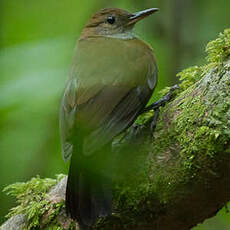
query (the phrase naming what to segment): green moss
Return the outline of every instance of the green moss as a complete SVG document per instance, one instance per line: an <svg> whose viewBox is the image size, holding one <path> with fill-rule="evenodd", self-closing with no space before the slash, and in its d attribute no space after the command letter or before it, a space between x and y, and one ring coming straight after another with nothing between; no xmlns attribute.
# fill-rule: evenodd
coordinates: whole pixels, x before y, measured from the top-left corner
<svg viewBox="0 0 230 230"><path fill-rule="evenodd" d="M38 176L25 183L17 183L7 186L4 190L7 194L12 196L16 198L16 201L19 205L13 208L12 208L7 217L10 217L17 214L21 214L21 213L25 214L28 221L28 225L24 229L28 230L38 228L40 225L41 217L46 213L48 213L48 217L42 225L46 226L54 223L55 218L63 207L63 202L57 203L53 203L48 199L47 194L50 188L60 181L65 175L58 175L56 179L52 179L46 178L47 179L42 179ZM55 226L58 228L51 228L54 229L60 229L60 226Z"/></svg>
<svg viewBox="0 0 230 230"><path fill-rule="evenodd" d="M230 125L229 121L230 113L230 102L229 97L230 87L228 82L228 75L223 78L226 68L222 64L226 61L230 54L230 30L228 29L222 34L220 34L218 39L209 43L207 47L208 56L207 57L208 63L200 67L196 66L187 69L178 74L182 82L180 86L181 90L173 103L173 110L167 108L163 109L162 114L168 114L157 126L157 136L152 145L155 156L151 162L153 168L152 171L156 172L153 183L156 194L160 194L160 200L164 203L176 196L176 192L181 184L191 183L191 178L196 177L197 173L201 168L210 167L208 164L218 158L217 154L222 152L230 137ZM200 81L208 72L214 70L211 84L216 85L214 89L206 92L206 88L197 90L200 85ZM177 165L172 164L173 152L180 152L180 161L175 161ZM156 159L162 159L166 162L165 164L156 163ZM166 159L168 153L172 166L168 165ZM170 120L169 129L166 123ZM222 78L223 83L220 83L220 75ZM214 110L211 108L215 106ZM203 160L205 159L205 166Z"/></svg>
<svg viewBox="0 0 230 230"><path fill-rule="evenodd" d="M180 87L182 91L186 90L188 88L193 85L203 77L205 73L206 72L204 67L201 67L196 66L188 68L177 74L178 77L181 82Z"/></svg>
<svg viewBox="0 0 230 230"><path fill-rule="evenodd" d="M224 143L224 140L218 142L221 133L228 131L226 130L221 130L223 122L227 122L226 113L229 113L229 100L224 100L229 96L226 94L230 89L224 89L222 95L218 95L218 98L212 98L212 95L209 95L209 99L210 103L220 103L215 109L215 111L209 110L208 104L202 104L203 98L205 95L205 91L203 94L195 95L191 94L191 93L201 78L211 70L217 68L217 74L223 72L223 68L219 70L219 67L223 67L223 63L230 57L230 29L226 29L224 33L220 33L219 37L216 40L209 42L206 48L207 56L207 64L201 67L196 66L186 69L178 74L181 82L180 86L181 88L180 95L178 95L177 100L181 101L178 105L179 110L175 113L179 114L173 120L172 128L167 132L176 137L176 142L180 143L181 155L186 155L191 161L196 157L192 154L198 152L207 154L211 156L221 148ZM165 147L169 146L173 143L163 142ZM183 91L190 87L190 89L186 91L185 95ZM209 119L201 119L205 116L209 117ZM162 139L167 140L167 137L163 136ZM164 92L165 94L169 89L168 87ZM169 137L169 142L173 137ZM182 99L186 97L186 100ZM213 145L214 141L216 145Z"/></svg>
<svg viewBox="0 0 230 230"><path fill-rule="evenodd" d="M153 111L149 111L145 113L144 113L140 116L139 116L135 122L135 124L144 124L150 120L148 119L151 119L154 113Z"/></svg>
<svg viewBox="0 0 230 230"><path fill-rule="evenodd" d="M229 57L230 53L230 29L227 29L223 32L225 33L220 33L219 37L216 40L209 42L206 48L206 52L208 53L207 60L210 63L221 64Z"/></svg>

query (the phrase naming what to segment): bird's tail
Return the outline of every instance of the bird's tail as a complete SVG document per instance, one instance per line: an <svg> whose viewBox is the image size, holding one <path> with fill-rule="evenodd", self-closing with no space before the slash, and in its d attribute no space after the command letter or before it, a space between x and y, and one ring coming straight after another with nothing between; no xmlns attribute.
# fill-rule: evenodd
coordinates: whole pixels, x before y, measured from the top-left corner
<svg viewBox="0 0 230 230"><path fill-rule="evenodd" d="M66 192L66 209L71 218L77 221L82 229L86 229L95 223L98 217L102 217L106 216L111 215L112 193L111 185L111 181L106 175L105 170L104 172L105 165L100 163L104 160L103 159L97 160L93 158L87 157L81 155L73 154L69 170Z"/></svg>

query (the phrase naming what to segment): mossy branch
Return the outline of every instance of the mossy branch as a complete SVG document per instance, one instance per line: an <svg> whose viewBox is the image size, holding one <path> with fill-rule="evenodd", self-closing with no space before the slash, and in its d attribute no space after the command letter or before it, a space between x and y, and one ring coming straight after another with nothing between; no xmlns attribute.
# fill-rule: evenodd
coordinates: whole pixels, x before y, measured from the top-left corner
<svg viewBox="0 0 230 230"><path fill-rule="evenodd" d="M130 229L187 230L208 218L212 216L230 200L230 30L225 30L218 39L209 43L207 47L208 56L206 65L199 67L192 67L180 73L181 85L181 90L175 95L174 100L167 104L161 111L160 118L153 137L149 136L149 124L152 116L151 112L140 117L137 121L145 124L135 137L129 135L131 130L122 142L118 139L114 145L114 159L122 172L116 179L114 191L114 212L111 217L99 220L94 229ZM66 177L55 180L35 178L26 183L18 183L8 187L9 193L17 197L19 204L11 213L12 217L2 226L0 230L19 229L78 229L77 225L66 216L64 209L64 195L66 183Z"/></svg>

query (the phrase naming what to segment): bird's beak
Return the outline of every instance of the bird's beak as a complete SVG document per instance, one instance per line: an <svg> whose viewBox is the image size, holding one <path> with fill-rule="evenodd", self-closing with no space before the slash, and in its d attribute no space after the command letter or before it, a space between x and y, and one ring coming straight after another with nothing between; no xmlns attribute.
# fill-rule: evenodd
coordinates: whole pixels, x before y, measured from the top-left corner
<svg viewBox="0 0 230 230"><path fill-rule="evenodd" d="M160 9L156 8L151 8L149 9L148 9L141 11L135 13L130 16L129 20L128 25L130 25L134 24L140 20L141 20L146 17L158 11Z"/></svg>

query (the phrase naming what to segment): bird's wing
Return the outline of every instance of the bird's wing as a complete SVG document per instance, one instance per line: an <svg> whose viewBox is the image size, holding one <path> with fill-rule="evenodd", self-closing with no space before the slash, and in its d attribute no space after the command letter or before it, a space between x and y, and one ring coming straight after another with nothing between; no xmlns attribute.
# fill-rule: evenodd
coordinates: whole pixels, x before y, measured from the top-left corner
<svg viewBox="0 0 230 230"><path fill-rule="evenodd" d="M94 130L85 138L83 147L83 151L85 155L90 155L94 152L98 150L107 143L120 133L126 129L132 124L143 109L152 95L152 92L147 85L143 86L139 86L127 90L125 94L113 108L113 109L103 120L98 127Z"/></svg>
<svg viewBox="0 0 230 230"><path fill-rule="evenodd" d="M88 134L84 139L83 149L84 154L89 155L111 140L115 136L131 125L141 111L145 106L151 96L157 81L157 68L152 57L142 55L137 55L139 59L134 59L128 66L121 57L119 68L112 68L106 69L95 66L91 65L91 71L86 68L79 68L72 71L72 76L68 82L66 88L63 98L60 115L60 122L63 156L64 160L68 160L71 155L73 147L72 142L73 134L73 130L78 129L81 123L88 128ZM100 77L106 73L110 75L105 79ZM107 61L102 59L102 66Z"/></svg>
<svg viewBox="0 0 230 230"><path fill-rule="evenodd" d="M67 83L62 100L60 109L59 122L61 139L62 149L63 159L67 162L70 158L72 153L73 147L72 142L70 138L72 134L72 129L75 121L76 109L76 102L75 104L76 98L76 79L72 79L67 82Z"/></svg>

